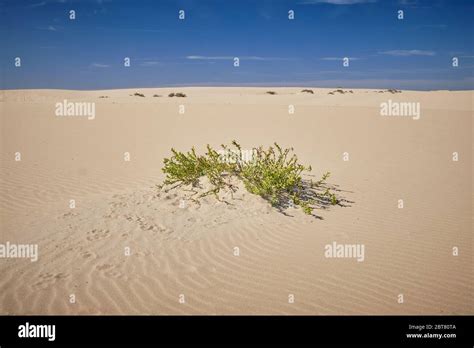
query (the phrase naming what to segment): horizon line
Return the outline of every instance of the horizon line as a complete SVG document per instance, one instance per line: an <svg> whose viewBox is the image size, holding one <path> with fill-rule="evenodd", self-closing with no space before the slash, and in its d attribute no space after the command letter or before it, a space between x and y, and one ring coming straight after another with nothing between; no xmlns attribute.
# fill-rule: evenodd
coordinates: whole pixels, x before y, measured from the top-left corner
<svg viewBox="0 0 474 348"><path fill-rule="evenodd" d="M41 90L85 91L96 91L119 90L146 89L184 88L234 88L238 87L245 88L303 88L326 89L338 88L345 89L384 90L394 89L404 91L422 91L426 92L433 91L474 91L474 89L463 88L459 89L440 88L434 89L417 89L409 88L385 87L352 87L337 85L339 86L327 86L305 85L276 85L272 84L264 85L245 85L241 84L231 85L227 84L223 85L215 84L217 85L195 84L172 84L166 85L152 87L148 86L136 87L123 87L101 88L84 89L80 88L47 88L37 87L15 88L1 88L0 91Z"/></svg>

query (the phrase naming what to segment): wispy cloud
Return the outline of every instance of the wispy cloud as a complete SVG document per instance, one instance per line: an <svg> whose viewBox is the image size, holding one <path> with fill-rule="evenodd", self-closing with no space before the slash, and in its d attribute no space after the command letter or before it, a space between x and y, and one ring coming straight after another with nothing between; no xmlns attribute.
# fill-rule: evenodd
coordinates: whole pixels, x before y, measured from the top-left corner
<svg viewBox="0 0 474 348"><path fill-rule="evenodd" d="M46 1L41 1L43 2L35 3L28 6L31 8L41 7L45 5L46 5Z"/></svg>
<svg viewBox="0 0 474 348"><path fill-rule="evenodd" d="M417 9L424 9L431 8L435 6L439 6L442 2L443 1L436 1L438 2L431 0L426 1L412 0L398 0L397 4L400 6L408 8Z"/></svg>
<svg viewBox="0 0 474 348"><path fill-rule="evenodd" d="M378 52L378 54L394 56L433 56L437 54L433 51L423 50L387 50L389 51L384 51Z"/></svg>
<svg viewBox="0 0 474 348"><path fill-rule="evenodd" d="M247 60L266 61L283 61L294 60L294 58L278 57L268 57L250 56L244 56L240 59Z"/></svg>
<svg viewBox="0 0 474 348"><path fill-rule="evenodd" d="M105 30L115 32L119 31L132 32L153 32L160 33L167 32L167 30L150 28L138 28L118 27L103 27L99 26L101 27L95 27L95 29L100 30Z"/></svg>
<svg viewBox="0 0 474 348"><path fill-rule="evenodd" d="M376 0L305 0L299 3L300 4L320 4L325 3L323 4L342 5L351 5L369 3L374 3L378 1Z"/></svg>
<svg viewBox="0 0 474 348"><path fill-rule="evenodd" d="M140 66L147 67L155 66L160 64L160 62L158 61L145 61L140 64Z"/></svg>
<svg viewBox="0 0 474 348"><path fill-rule="evenodd" d="M91 67L98 68L106 68L110 67L110 65L99 63L93 63L92 62Z"/></svg>
<svg viewBox="0 0 474 348"><path fill-rule="evenodd" d="M411 6L416 5L418 4L418 0L398 0L397 4L404 6Z"/></svg>
<svg viewBox="0 0 474 348"><path fill-rule="evenodd" d="M271 57L249 56L206 56L194 55L190 55L185 57L186 59L191 60L231 60L235 58L236 57L242 60L267 61L291 60L293 59L291 58L275 57Z"/></svg>
<svg viewBox="0 0 474 348"><path fill-rule="evenodd" d="M39 27L36 29L40 30L53 31L57 31L57 28L54 26L50 25L46 27Z"/></svg>
<svg viewBox="0 0 474 348"><path fill-rule="evenodd" d="M191 56L186 56L186 59L193 60L227 60L232 59L235 57L227 56L207 56L189 55Z"/></svg>
<svg viewBox="0 0 474 348"><path fill-rule="evenodd" d="M272 16L267 12L264 11L260 12L260 15L266 20L268 20L272 19Z"/></svg>
<svg viewBox="0 0 474 348"><path fill-rule="evenodd" d="M353 57L324 57L319 59L329 61L341 61L345 58L349 58L349 60L359 60L363 58Z"/></svg>

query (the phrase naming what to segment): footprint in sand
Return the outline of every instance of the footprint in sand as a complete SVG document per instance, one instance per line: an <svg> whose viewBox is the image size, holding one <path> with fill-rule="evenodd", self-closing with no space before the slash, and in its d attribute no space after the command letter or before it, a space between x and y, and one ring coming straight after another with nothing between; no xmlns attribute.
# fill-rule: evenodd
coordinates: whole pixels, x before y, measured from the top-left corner
<svg viewBox="0 0 474 348"><path fill-rule="evenodd" d="M116 278L122 278L123 276L123 274L119 271L113 268L108 271L107 270L104 274L109 277Z"/></svg>
<svg viewBox="0 0 474 348"><path fill-rule="evenodd" d="M147 218L145 217L135 216L123 215L127 221L133 222L137 224L138 224L139 228L144 231L155 231L159 229L160 228L153 223L149 222Z"/></svg>
<svg viewBox="0 0 474 348"><path fill-rule="evenodd" d="M173 193L171 194L167 194L164 198L167 200L171 200L178 197L178 194L177 193Z"/></svg>
<svg viewBox="0 0 474 348"><path fill-rule="evenodd" d="M43 273L38 276L40 280L31 286L35 289L45 289L60 280L68 277L69 275L66 273L58 273L54 274L50 273Z"/></svg>
<svg viewBox="0 0 474 348"><path fill-rule="evenodd" d="M116 202L111 202L110 204L113 208L124 207L128 207L128 204L125 202L120 201Z"/></svg>
<svg viewBox="0 0 474 348"><path fill-rule="evenodd" d="M105 238L109 237L110 233L108 230L96 229L91 230L93 231L87 232L87 237L85 238L89 241L96 241L101 240Z"/></svg>
<svg viewBox="0 0 474 348"><path fill-rule="evenodd" d="M89 251L84 251L80 253L80 256L85 259L90 258L94 256L95 256L95 254Z"/></svg>
<svg viewBox="0 0 474 348"><path fill-rule="evenodd" d="M110 264L100 264L102 265L98 265L97 264L96 269L100 271L109 269L114 267L114 265Z"/></svg>
<svg viewBox="0 0 474 348"><path fill-rule="evenodd" d="M116 278L120 278L124 277L124 275L118 268L117 270L118 265L105 263L95 266L96 270L103 272L104 275L108 277Z"/></svg>
<svg viewBox="0 0 474 348"><path fill-rule="evenodd" d="M59 217L59 218L64 219L74 217L79 215L77 213L69 212L67 213L65 213L60 216Z"/></svg>

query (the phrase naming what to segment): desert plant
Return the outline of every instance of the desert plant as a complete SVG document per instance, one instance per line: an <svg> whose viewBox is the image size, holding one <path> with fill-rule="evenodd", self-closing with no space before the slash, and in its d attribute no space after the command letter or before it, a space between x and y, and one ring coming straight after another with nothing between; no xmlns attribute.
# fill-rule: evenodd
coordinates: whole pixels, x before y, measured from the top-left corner
<svg viewBox="0 0 474 348"><path fill-rule="evenodd" d="M186 97L186 94L179 92L175 93L171 93L167 96L170 97Z"/></svg>
<svg viewBox="0 0 474 348"><path fill-rule="evenodd" d="M352 93L352 91L345 91L342 89L337 89L333 91L328 93L329 94L334 95L336 93L344 94L347 93Z"/></svg>
<svg viewBox="0 0 474 348"><path fill-rule="evenodd" d="M278 94L274 91L267 91L266 94L274 95Z"/></svg>
<svg viewBox="0 0 474 348"><path fill-rule="evenodd" d="M393 94L400 93L401 93L401 91L396 89L389 89L386 91Z"/></svg>
<svg viewBox="0 0 474 348"><path fill-rule="evenodd" d="M161 95L155 94L154 93L153 97L161 97Z"/></svg>
<svg viewBox="0 0 474 348"><path fill-rule="evenodd" d="M310 89L304 89L300 92L305 93L315 94L314 93L314 91Z"/></svg>
<svg viewBox="0 0 474 348"><path fill-rule="evenodd" d="M145 97L145 95L141 93L136 92L135 94L134 92L134 96Z"/></svg>
<svg viewBox="0 0 474 348"><path fill-rule="evenodd" d="M173 157L164 159L163 171L166 175L162 188L168 185L175 185L169 189L184 185L199 186L199 179L206 176L211 184L211 189L199 195L198 198L212 193L218 198L217 193L224 188L234 192L238 189L230 183L229 177L236 177L242 181L245 187L249 192L260 196L279 209L286 206L290 203L301 207L306 214L311 214L314 208L315 203L323 201L337 204L339 199L327 188L321 191L330 173L325 173L320 180L315 181L303 179L303 173L311 172L311 167L300 164L296 155L292 154L293 148L284 149L276 143L268 148L259 147L253 149L253 158L249 161L245 160L241 147L237 142L233 141L231 147L220 145L227 156L227 161L222 161L222 155L207 144L207 151L204 156L197 155L194 146L187 154L172 149Z"/></svg>

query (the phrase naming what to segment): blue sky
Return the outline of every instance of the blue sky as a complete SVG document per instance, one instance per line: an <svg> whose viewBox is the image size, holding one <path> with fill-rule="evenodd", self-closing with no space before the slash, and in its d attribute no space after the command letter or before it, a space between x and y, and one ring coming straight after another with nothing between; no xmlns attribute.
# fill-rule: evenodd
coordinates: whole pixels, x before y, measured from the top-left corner
<svg viewBox="0 0 474 348"><path fill-rule="evenodd" d="M0 37L1 89L32 88L99 89L172 86L177 85L205 85L352 87L420 89L474 89L474 1L463 0L226 0L52 0L0 0ZM185 10L185 20L178 20L178 10ZM295 20L288 20L288 10L295 10ZM349 67L343 67L342 57L350 57ZM452 67L452 57L459 57L459 67ZM404 10L404 20L397 19L397 10ZM124 67L124 57L131 58L131 67ZM75 10L76 20L69 20L69 10ZM234 67L233 57L240 57L240 67ZM21 67L15 67L15 57L21 57Z"/></svg>

